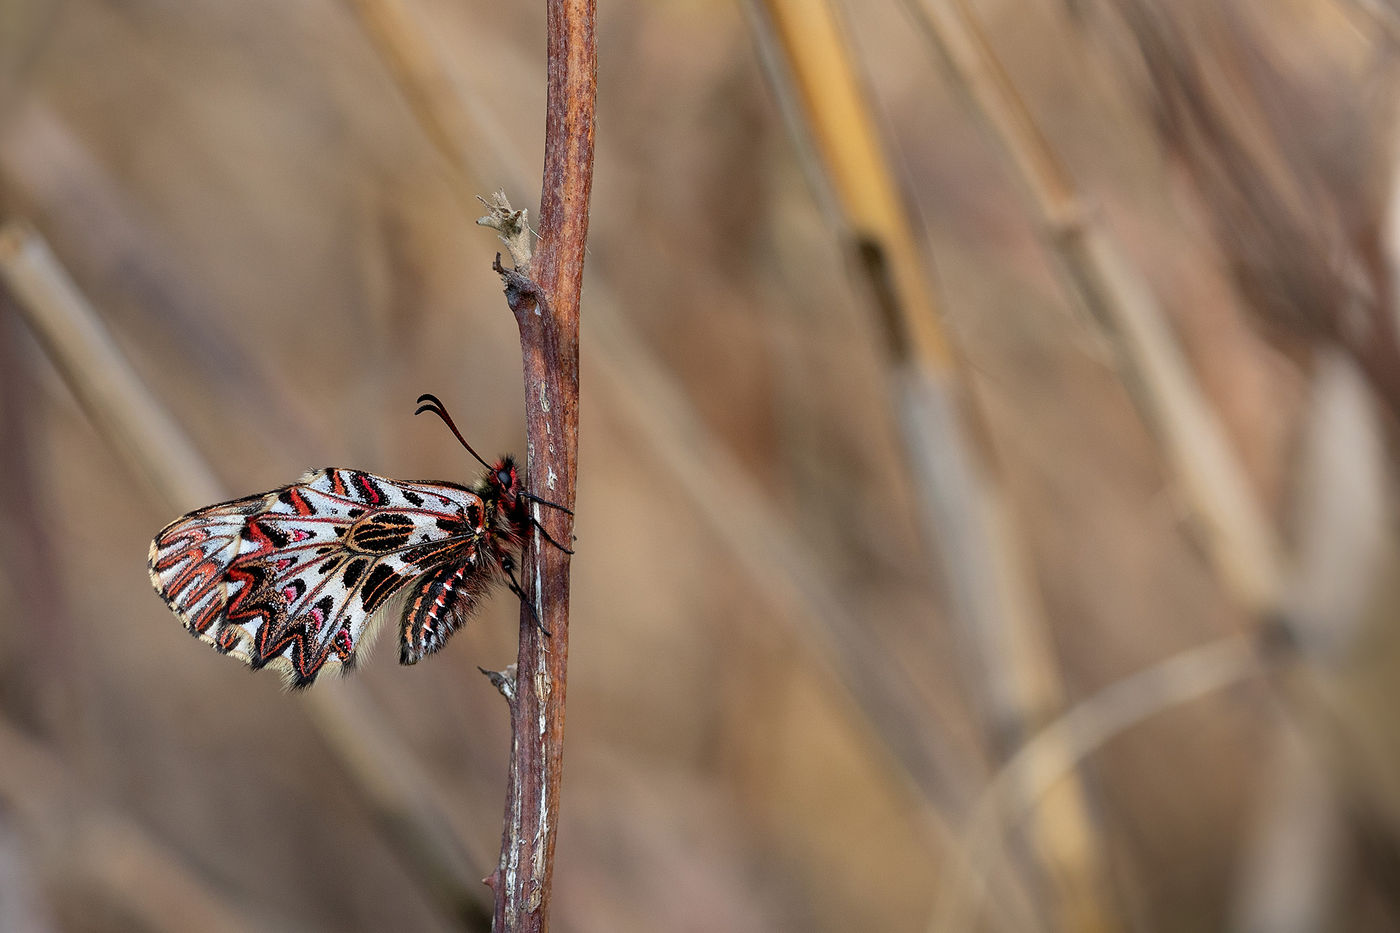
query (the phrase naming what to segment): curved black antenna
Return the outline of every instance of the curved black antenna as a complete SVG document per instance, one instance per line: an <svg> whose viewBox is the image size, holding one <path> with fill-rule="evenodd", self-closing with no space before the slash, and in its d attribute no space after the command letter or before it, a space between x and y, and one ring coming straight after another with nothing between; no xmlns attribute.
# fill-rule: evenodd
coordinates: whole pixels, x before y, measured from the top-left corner
<svg viewBox="0 0 1400 933"><path fill-rule="evenodd" d="M431 394L423 394L416 400L421 406L415 410L415 415L430 411L440 417L446 424L462 446L479 462L489 470L494 468L482 458L468 443L458 429L442 403L437 397Z"/></svg>

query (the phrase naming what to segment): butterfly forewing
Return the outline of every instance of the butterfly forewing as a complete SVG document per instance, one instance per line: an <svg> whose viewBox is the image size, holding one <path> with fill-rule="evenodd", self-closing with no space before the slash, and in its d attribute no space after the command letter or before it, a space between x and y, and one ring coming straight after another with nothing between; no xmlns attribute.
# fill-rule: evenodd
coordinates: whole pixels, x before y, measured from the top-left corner
<svg viewBox="0 0 1400 933"><path fill-rule="evenodd" d="M324 469L307 474L299 483L266 493L206 508L179 519L156 536L151 548L150 569L153 584L188 629L205 641L258 667L273 664L289 669L293 685L308 685L324 666L350 665L372 633L367 626L390 597L418 578L424 578L415 595L437 580L432 600L442 593L442 583L455 577L477 578L486 531L481 497L456 484L400 482L346 469ZM438 647L456 624L441 626L413 660ZM464 593L482 585L479 581L463 588Z"/></svg>

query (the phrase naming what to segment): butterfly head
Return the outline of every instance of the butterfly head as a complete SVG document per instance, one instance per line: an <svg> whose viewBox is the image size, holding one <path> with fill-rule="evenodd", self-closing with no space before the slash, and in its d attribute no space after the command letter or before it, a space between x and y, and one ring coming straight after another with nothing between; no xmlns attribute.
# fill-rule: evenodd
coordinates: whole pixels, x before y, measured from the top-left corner
<svg viewBox="0 0 1400 933"><path fill-rule="evenodd" d="M485 500L494 502L496 509L510 526L520 527L525 519L525 500L522 494L521 480L513 458L507 455L498 460L486 473L478 487L480 493Z"/></svg>
<svg viewBox="0 0 1400 933"><path fill-rule="evenodd" d="M516 466L511 456L504 456L491 467L485 477L486 486L504 502L513 503L518 497L520 490L520 481Z"/></svg>

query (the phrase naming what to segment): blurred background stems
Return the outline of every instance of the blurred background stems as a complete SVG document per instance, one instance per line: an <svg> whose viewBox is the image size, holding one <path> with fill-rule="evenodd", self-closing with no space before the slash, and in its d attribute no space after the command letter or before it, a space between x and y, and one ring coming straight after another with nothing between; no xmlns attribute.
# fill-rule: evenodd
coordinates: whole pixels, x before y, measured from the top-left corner
<svg viewBox="0 0 1400 933"><path fill-rule="evenodd" d="M1239 931L1301 931L1331 924L1346 905L1346 879L1355 878L1368 859L1344 839L1360 825L1376 820L1395 832L1400 820L1390 801L1400 743L1394 729L1371 721L1376 710L1400 703L1395 679L1378 673L1400 656L1395 623L1400 560L1394 515L1392 452L1400 402L1400 324L1396 312L1394 233L1396 166L1394 145L1366 145L1367 133L1393 139L1398 94L1393 9L1370 3L1342 3L1336 14L1368 13L1375 56L1361 72L1363 92L1321 110L1292 95L1291 63L1271 41L1269 16L1247 6L1189 3L1172 10L1137 0L1117 0L1106 7L1124 28L1145 72L1144 92L1163 148L1181 165L1229 268L1237 295L1259 329L1310 374L1309 394L1293 462L1294 489L1287 516L1292 539L1290 571L1270 633L1290 647L1289 662L1275 679L1289 719L1275 731L1274 757L1256 816L1253 843L1245 850L1232 923Z"/></svg>
<svg viewBox="0 0 1400 933"><path fill-rule="evenodd" d="M1376 392L1394 405L1397 343L1391 308L1380 300L1389 279L1362 227L1360 244L1316 213L1325 196L1297 149L1270 135L1270 105L1221 73L1233 69L1270 79L1264 43L1246 38L1250 25L1230 8L1213 9L1213 48L1189 47L1172 14L1140 0L1121 0L1114 5L1135 37L1156 92L1165 144L1185 159L1232 257L1241 293L1276 338L1316 360L1312 415L1304 422L1293 528L1297 534L1288 578L1283 575L1281 547L1151 294L1094 215L1084 209L1066 171L1010 82L966 0L904 0L1018 175L1072 287L1118 349L1121 371L1176 477L1221 583L1264 634L1281 627L1308 662L1275 681L1288 705L1282 716L1315 719L1319 702L1335 725L1368 721L1335 695L1357 693L1356 673L1339 666L1371 614L1394 601L1380 582L1394 575L1396 556L1388 515L1380 425L1354 374L1366 371ZM1339 846L1335 795L1311 743L1300 741L1296 725L1280 717L1269 790L1261 799L1256 844L1247 850L1233 924L1241 931L1317 929L1329 914L1346 854ZM1374 766L1359 768L1377 801L1394 790ZM1362 733L1347 738L1365 761L1374 739ZM1395 17L1363 4L1392 39ZM1330 348L1336 343L1351 351L1350 365ZM1380 282L1357 283L1367 273Z"/></svg>
<svg viewBox="0 0 1400 933"><path fill-rule="evenodd" d="M0 227L0 273L14 303L81 404L85 407L93 424L132 469L175 507L186 510L229 498L212 471L172 419L141 382L97 314L36 231L20 220L7 220Z"/></svg>
<svg viewBox="0 0 1400 933"><path fill-rule="evenodd" d="M1120 375L1155 437L1200 531L1204 547L1223 584L1243 607L1259 618L1277 609L1281 579L1276 539L1217 418L1200 389L1180 347L1151 292L1077 190L1067 168L1047 140L993 50L967 0L901 0L944 65L948 75L1011 168L1042 233L1048 250L1058 258L1066 286L1114 346Z"/></svg>
<svg viewBox="0 0 1400 933"><path fill-rule="evenodd" d="M133 472L146 478L174 514L231 498L213 470L161 404L148 391L99 317L38 234L22 221L11 219L0 225L0 281L95 427ZM309 717L377 817L381 827L444 910L470 928L484 928L489 905L485 889L478 881L494 858L485 853L471 852L446 819L438 794L412 754L403 747L361 682L338 677L300 695ZM122 829L123 836L138 839L135 829Z"/></svg>
<svg viewBox="0 0 1400 933"><path fill-rule="evenodd" d="M939 576L951 597L951 612L970 666L965 686L979 701L996 758L1005 759L1064 705L1064 694L1033 575L1026 566L1012 506L999 478L991 438L969 383L960 371L926 278L925 265L882 150L877 125L834 10L826 0L763 0L749 17L766 61L783 63L768 70L799 143L813 153L807 161L854 267L862 277L890 358L892 400L898 412L910 465L924 508L924 537L939 559ZM1052 929L1116 930L1115 909L1107 903L1103 856L1082 783L1069 771L1031 814L1029 834L1055 905Z"/></svg>
<svg viewBox="0 0 1400 933"><path fill-rule="evenodd" d="M231 933L257 928L290 929L290 924L265 907L241 904L203 877L179 852L168 847L137 822L104 804L84 788L68 763L59 759L44 743L25 735L0 717L0 829L20 831L29 844L14 847L42 872L60 872L65 880L60 895L71 900L90 898L131 928L161 933L184 933L191 930ZM19 913L25 878L16 878L11 865L0 871L0 920L5 929L19 931L57 929L47 912L26 917Z"/></svg>
<svg viewBox="0 0 1400 933"><path fill-rule="evenodd" d="M991 930L1045 929L1066 920L1063 897L1029 858L1019 824L1084 759L1117 909L1131 926L1237 930L1390 929L1393 840L1400 835L1394 482L1395 46L1387 4L1324 0L1262 6L1236 0L911 3L847 7L892 136L944 268L960 350L979 363L943 393L974 381L991 431L950 403L965 463L998 463L1041 585L1069 697L997 764L985 698L957 689L956 627L926 624L936 605L916 542L906 408L899 369L959 370L957 356L907 331L892 295L922 287L897 281L893 247L845 235L854 276L889 292L858 320L831 260L846 211L830 181L811 186L834 224L818 223L789 153L825 178L819 147L785 142L732 5L611 3L602 11L606 65L603 202L591 247L584 362L593 457L609 465L585 495L608 543L575 563L576 591L597 628L575 673L593 756L573 758L566 900L587 923L627 929L629 916L714 919L716 929L907 927L978 917ZM333 449L371 465L447 469L420 443L375 446L393 398L419 393L424 372L460 383L490 437L518 424L514 337L488 272L462 263L477 193L534 191L535 107L491 110L538 82L537 6L402 0L368 34L417 18L394 94L343 5L25 4L0 40L4 209L38 224L195 447L231 478L312 466ZM237 925L378 922L382 903L428 927L446 914L420 894L425 871L375 838L363 792L298 715L270 736L255 725L281 709L275 682L244 683L157 626L138 564L151 529L174 512L110 466L23 325L2 334L5 573L0 575L0 697L20 739L0 734L0 894L22 888L26 841L40 840L30 865L63 913L74 890L115 907L123 925L162 926L121 888L123 865L91 864L65 813L144 828ZM437 775L462 838L498 831L499 704L459 652L420 676L375 682L392 664L362 672L417 765ZM1231 495L1197 447L1247 464L1246 503L1288 547L1275 583L1240 517L1211 500ZM948 89L963 89L1027 195L1028 211L1006 199L994 151L961 129ZM1063 283L1081 306L1143 299L1161 326L1106 308L1094 341L1056 312ZM33 762L39 734L62 753L62 792L14 802L27 784L60 787ZM1174 406L1154 348L1171 345L1198 402ZM1169 423L1199 405L1229 429L1229 444ZM1020 106L971 14L974 7L1033 108ZM135 839L103 850L169 876ZM494 655L505 625L464 633ZM440 133L428 124L434 105L466 115ZM48 693L78 695L78 732ZM786 104L803 138L815 130L794 93ZM416 716L425 695L455 698L439 716ZM478 722L488 748L462 748L464 721ZM1118 358L1112 374L1087 347L1106 338ZM801 390L774 404L772 384L797 373ZM295 832L313 809L334 822ZM348 875L349 899L324 897Z"/></svg>

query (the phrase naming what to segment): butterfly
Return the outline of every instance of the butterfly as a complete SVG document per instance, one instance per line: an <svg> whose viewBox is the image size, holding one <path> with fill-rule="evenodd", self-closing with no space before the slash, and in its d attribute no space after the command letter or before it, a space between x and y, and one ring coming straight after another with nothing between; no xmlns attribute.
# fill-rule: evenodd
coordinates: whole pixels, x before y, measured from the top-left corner
<svg viewBox="0 0 1400 933"><path fill-rule="evenodd" d="M538 529L550 544L572 553L550 537L530 511L531 502L573 512L526 492L511 456L489 465L470 447L436 396L422 395L415 415L428 410L440 416L461 444L488 470L471 488L451 482L404 482L351 469L327 468L309 472L296 483L261 494L212 505L179 518L156 535L150 547L148 566L153 587L195 637L258 668L280 667L292 688L308 687L324 668L353 669L360 651L371 642L390 598L405 592L400 619L400 662L411 665L441 649L450 635L462 626L493 585L504 580L517 596L524 597L513 572L531 528Z"/></svg>

